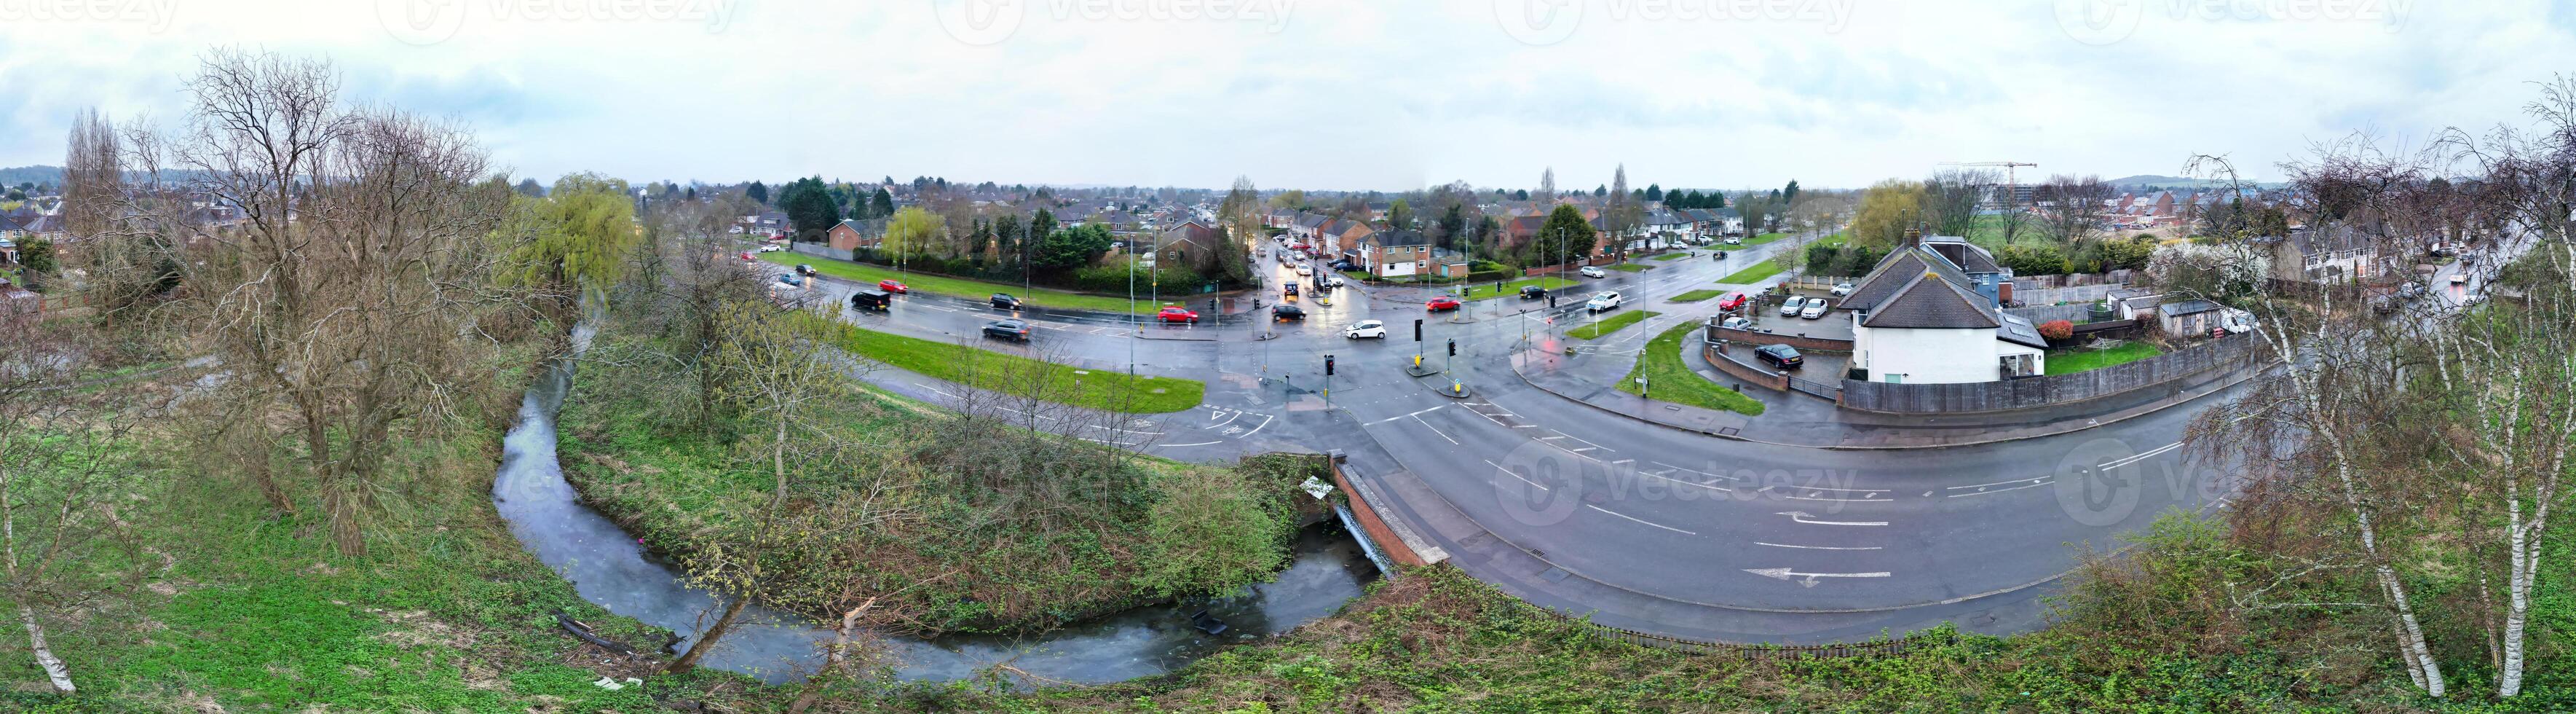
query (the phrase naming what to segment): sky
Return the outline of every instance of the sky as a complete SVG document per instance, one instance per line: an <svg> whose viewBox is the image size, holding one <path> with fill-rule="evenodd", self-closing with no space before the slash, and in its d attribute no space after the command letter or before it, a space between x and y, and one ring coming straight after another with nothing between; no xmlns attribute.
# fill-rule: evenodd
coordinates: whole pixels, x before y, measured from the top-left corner
<svg viewBox="0 0 2576 714"><path fill-rule="evenodd" d="M1859 187L1887 177L1922 177L1949 162L2028 161L2021 174L2178 175L2192 154L2227 155L2253 178L2277 178L2277 163L2357 130L2413 145L2444 128L2517 123L2538 82L2576 68L2576 0L2075 0L1955 3L1860 0L530 0L0 0L0 166L61 163L73 112L93 105L117 120L168 126L185 120L184 81L207 48L234 46L329 59L344 76L343 98L462 121L513 174L541 179L588 170L641 182L940 177L968 182L1224 187L1240 174L1264 188L1403 190L1462 180L1483 187L1530 188L1552 166L1560 187L1593 187L1623 163L1635 187Z"/></svg>

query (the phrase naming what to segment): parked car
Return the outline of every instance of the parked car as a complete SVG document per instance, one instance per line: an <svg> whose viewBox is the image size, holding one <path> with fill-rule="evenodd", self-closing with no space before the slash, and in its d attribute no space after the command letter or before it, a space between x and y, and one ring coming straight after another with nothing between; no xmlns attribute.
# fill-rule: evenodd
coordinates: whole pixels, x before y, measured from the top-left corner
<svg viewBox="0 0 2576 714"><path fill-rule="evenodd" d="M1547 292L1544 287L1536 285L1528 285L1520 289L1519 297L1524 300L1530 300L1543 299L1547 296Z"/></svg>
<svg viewBox="0 0 2576 714"><path fill-rule="evenodd" d="M752 251L744 251L739 256L742 260L749 261L758 260Z"/></svg>
<svg viewBox="0 0 2576 714"><path fill-rule="evenodd" d="M1329 265L1336 271L1342 271L1357 270L1360 266L1348 260L1337 260Z"/></svg>
<svg viewBox="0 0 2576 714"><path fill-rule="evenodd" d="M1743 242L1743 238L1739 236L1729 236L1723 240L1726 245L1741 245Z"/></svg>
<svg viewBox="0 0 2576 714"><path fill-rule="evenodd" d="M1301 264L1294 269L1299 276L1312 276L1314 271L1310 266Z"/></svg>
<svg viewBox="0 0 2576 714"><path fill-rule="evenodd" d="M1800 316L1805 319L1819 319L1828 313L1828 302L1822 298L1810 299L1805 308L1801 311Z"/></svg>
<svg viewBox="0 0 2576 714"><path fill-rule="evenodd" d="M1306 317L1306 313L1299 306L1282 304L1272 306L1271 311L1273 319L1278 322L1293 321L1301 321Z"/></svg>
<svg viewBox="0 0 2576 714"><path fill-rule="evenodd" d="M1750 318L1742 316L1730 316L1721 321L1719 326L1727 329L1740 330L1752 330L1754 323Z"/></svg>
<svg viewBox="0 0 2576 714"><path fill-rule="evenodd" d="M1000 320L986 323L982 328L982 335L988 338L999 338L1025 342L1029 340L1031 331L1025 323L1017 320Z"/></svg>
<svg viewBox="0 0 2576 714"><path fill-rule="evenodd" d="M759 246L756 252L780 252L786 249L782 246L771 244Z"/></svg>
<svg viewBox="0 0 2576 714"><path fill-rule="evenodd" d="M1021 301L1014 296L1004 293L996 293L991 296L990 303L995 309L1010 310L1019 310L1022 306Z"/></svg>
<svg viewBox="0 0 2576 714"><path fill-rule="evenodd" d="M882 291L870 290L862 290L851 294L850 304L853 309L870 310L882 312L887 311L891 302L891 294Z"/></svg>
<svg viewBox="0 0 2576 714"><path fill-rule="evenodd" d="M1836 284L1829 291L1831 295L1839 297L1851 294L1856 288L1855 284L1847 281Z"/></svg>
<svg viewBox="0 0 2576 714"><path fill-rule="evenodd" d="M1763 345L1755 350L1756 355L1759 360L1784 371L1798 369L1803 363L1803 356L1792 347L1782 344Z"/></svg>
<svg viewBox="0 0 2576 714"><path fill-rule="evenodd" d="M1588 311L1597 312L1615 309L1624 304L1624 296L1615 291L1607 291L1596 294L1585 304Z"/></svg>
<svg viewBox="0 0 2576 714"><path fill-rule="evenodd" d="M1749 295L1742 292L1733 292L1723 297L1717 305L1722 312L1733 312L1743 309L1749 302Z"/></svg>
<svg viewBox="0 0 2576 714"><path fill-rule="evenodd" d="M1780 309L1779 314L1784 317L1795 317L1805 308L1807 298L1800 296L1791 296L1785 301Z"/></svg>
<svg viewBox="0 0 2576 714"><path fill-rule="evenodd" d="M1584 277L1591 278L1606 278L1606 272L1602 269L1596 266L1583 266L1577 272Z"/></svg>
<svg viewBox="0 0 2576 714"><path fill-rule="evenodd" d="M1462 305L1461 301L1454 297L1445 295L1433 298L1426 305L1427 311L1433 312L1453 310L1459 309Z"/></svg>
<svg viewBox="0 0 2576 714"><path fill-rule="evenodd" d="M878 288L889 293L902 294L908 294L909 290L908 286L902 282L890 279L886 279L880 281L877 285Z"/></svg>
<svg viewBox="0 0 2576 714"><path fill-rule="evenodd" d="M1382 321L1376 320L1365 320L1345 327L1344 336L1348 339L1377 339L1384 340L1387 336L1387 331Z"/></svg>
<svg viewBox="0 0 2576 714"><path fill-rule="evenodd" d="M796 275L782 273L777 276L778 282L790 287L802 287L804 283L803 279Z"/></svg>
<svg viewBox="0 0 2576 714"><path fill-rule="evenodd" d="M1181 323L1194 324L1199 318L1198 313L1176 305L1162 307L1158 313L1157 318L1159 322L1168 323Z"/></svg>

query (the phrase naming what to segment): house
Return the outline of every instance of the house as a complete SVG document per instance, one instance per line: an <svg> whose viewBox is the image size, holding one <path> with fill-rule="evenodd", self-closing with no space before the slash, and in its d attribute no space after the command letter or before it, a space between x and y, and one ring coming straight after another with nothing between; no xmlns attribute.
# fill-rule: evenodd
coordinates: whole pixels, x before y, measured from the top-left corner
<svg viewBox="0 0 2576 714"><path fill-rule="evenodd" d="M1288 226L1288 235L1294 242L1311 243L1329 219L1325 216L1309 212L1301 212L1294 222Z"/></svg>
<svg viewBox="0 0 2576 714"><path fill-rule="evenodd" d="M1379 201L1373 201L1366 204L1366 209L1369 214L1369 221L1384 221L1392 208L1391 202Z"/></svg>
<svg viewBox="0 0 2576 714"><path fill-rule="evenodd" d="M1346 247L1359 245L1363 239L1376 233L1377 229L1367 223L1354 221L1343 221L1344 225L1339 226L1337 230L1329 232L1324 236L1329 248L1321 252L1327 254L1336 254L1342 252Z"/></svg>
<svg viewBox="0 0 2576 714"><path fill-rule="evenodd" d="M23 241L31 236L30 232L18 217L8 214L0 214L0 240L15 242Z"/></svg>
<svg viewBox="0 0 2576 714"><path fill-rule="evenodd" d="M1837 306L1853 313L1853 378L1894 383L1951 383L1982 382L2043 374L2046 343L2030 321L1998 310L2011 274L1982 249L1954 236L1923 237L1909 230L1904 244L1878 263Z"/></svg>
<svg viewBox="0 0 2576 714"><path fill-rule="evenodd" d="M1155 258L1157 262L1166 261L1200 270L1213 266L1222 252L1226 234L1223 229L1194 219L1162 231L1156 245Z"/></svg>
<svg viewBox="0 0 2576 714"><path fill-rule="evenodd" d="M1686 212L1657 209L1648 212L1644 220L1644 228L1648 241L1648 247L1668 247L1683 243L1695 233L1695 223Z"/></svg>
<svg viewBox="0 0 2576 714"><path fill-rule="evenodd" d="M1262 225L1267 228L1286 228L1296 221L1299 211L1283 207L1276 207L1267 210L1262 217Z"/></svg>
<svg viewBox="0 0 2576 714"><path fill-rule="evenodd" d="M1531 244L1538 236L1545 224L1546 216L1542 214L1519 215L1504 222L1502 228L1503 244L1508 247L1517 247Z"/></svg>
<svg viewBox="0 0 2576 714"><path fill-rule="evenodd" d="M1359 246L1360 263L1367 272L1378 277L1401 277L1430 272L1433 249L1429 237L1417 231L1403 230L1374 233L1361 239Z"/></svg>
<svg viewBox="0 0 2576 714"><path fill-rule="evenodd" d="M1714 227L1712 235L1742 235L1744 231L1744 223L1740 212L1733 208L1710 209L1715 216L1717 223Z"/></svg>
<svg viewBox="0 0 2576 714"><path fill-rule="evenodd" d="M740 233L776 236L785 234L789 229L789 219L783 212L769 211L743 217L735 223Z"/></svg>
<svg viewBox="0 0 2576 714"><path fill-rule="evenodd" d="M2382 259L2383 251L2363 233L2348 226L2337 226L2329 229L2293 229L2285 236L2265 236L2252 239L2255 245L2269 253L2272 278L2288 281L2320 283L2365 280L2386 274L2388 261Z"/></svg>
<svg viewBox="0 0 2576 714"><path fill-rule="evenodd" d="M844 219L826 231L826 242L829 247L836 250L875 249L881 247L889 219L880 218L864 220Z"/></svg>
<svg viewBox="0 0 2576 714"><path fill-rule="evenodd" d="M1446 249L1434 247L1431 251L1429 262L1430 272L1434 277L1464 279L1472 268L1472 261L1464 254Z"/></svg>
<svg viewBox="0 0 2576 714"><path fill-rule="evenodd" d="M2168 335L2206 335L2216 324L2222 313L2221 305L2206 299L2192 299L2161 304L2155 308L2157 322L2161 330Z"/></svg>

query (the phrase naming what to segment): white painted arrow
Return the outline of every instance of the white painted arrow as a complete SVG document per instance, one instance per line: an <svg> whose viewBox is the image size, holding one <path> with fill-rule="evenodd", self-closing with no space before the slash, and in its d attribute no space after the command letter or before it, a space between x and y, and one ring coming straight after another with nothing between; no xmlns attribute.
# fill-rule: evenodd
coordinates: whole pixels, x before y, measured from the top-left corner
<svg viewBox="0 0 2576 714"><path fill-rule="evenodd" d="M1882 521L1832 521L1810 520L1813 515L1800 511L1778 512L1777 515L1783 515L1791 517L1795 523L1808 524L1852 526L1884 526L1889 523Z"/></svg>
<svg viewBox="0 0 2576 714"><path fill-rule="evenodd" d="M1890 572L1844 573L1814 573L1798 572L1788 568L1771 568L1769 569L1744 569L1745 572L1786 581L1794 581L1805 587L1814 587L1820 578L1879 578L1890 577Z"/></svg>

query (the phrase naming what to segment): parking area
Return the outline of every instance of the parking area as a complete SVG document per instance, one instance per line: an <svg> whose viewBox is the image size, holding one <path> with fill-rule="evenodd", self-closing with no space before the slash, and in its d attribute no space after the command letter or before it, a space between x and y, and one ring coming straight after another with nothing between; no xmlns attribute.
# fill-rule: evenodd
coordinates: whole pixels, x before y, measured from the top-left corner
<svg viewBox="0 0 2576 714"><path fill-rule="evenodd" d="M1753 320L1752 331L1824 339L1853 340L1851 312L1834 310L1817 319L1780 316L1778 305L1756 305L1743 314Z"/></svg>

